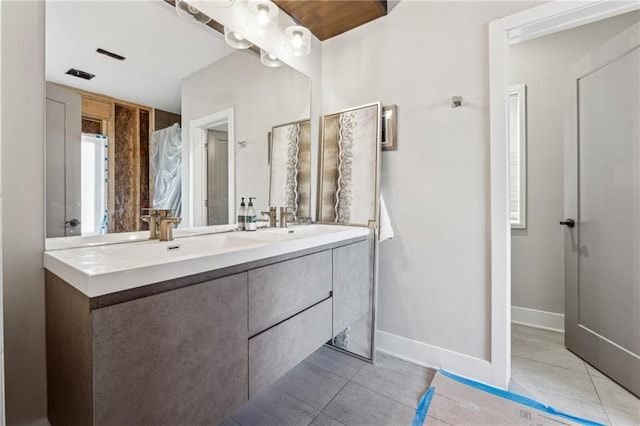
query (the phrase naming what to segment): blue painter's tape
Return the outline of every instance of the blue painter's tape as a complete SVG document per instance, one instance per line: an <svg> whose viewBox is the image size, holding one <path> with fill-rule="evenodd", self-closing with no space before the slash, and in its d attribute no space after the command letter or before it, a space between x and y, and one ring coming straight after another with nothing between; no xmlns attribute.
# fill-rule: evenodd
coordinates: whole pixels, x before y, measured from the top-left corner
<svg viewBox="0 0 640 426"><path fill-rule="evenodd" d="M603 426L602 424L565 413L550 406L546 406L535 400L510 392L468 379L458 376L443 369L439 371L446 377L464 384L503 398L534 408L543 412L565 418L580 424L588 426Z"/></svg>
<svg viewBox="0 0 640 426"><path fill-rule="evenodd" d="M422 426L426 418L427 414L432 398L435 388L431 387L422 397L418 405L412 424L412 426Z"/></svg>

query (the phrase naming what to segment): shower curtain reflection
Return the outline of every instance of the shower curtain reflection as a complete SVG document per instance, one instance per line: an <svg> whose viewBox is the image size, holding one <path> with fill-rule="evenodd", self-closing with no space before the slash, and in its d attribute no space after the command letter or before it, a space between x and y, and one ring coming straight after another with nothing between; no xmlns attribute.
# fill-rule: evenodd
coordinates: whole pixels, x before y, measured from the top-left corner
<svg viewBox="0 0 640 426"><path fill-rule="evenodd" d="M152 175L153 189L153 197L152 208L165 209L172 209L174 217L181 217L181 203L182 199L181 186L181 129L177 123L165 129L153 132L151 141L150 152L150 164Z"/></svg>

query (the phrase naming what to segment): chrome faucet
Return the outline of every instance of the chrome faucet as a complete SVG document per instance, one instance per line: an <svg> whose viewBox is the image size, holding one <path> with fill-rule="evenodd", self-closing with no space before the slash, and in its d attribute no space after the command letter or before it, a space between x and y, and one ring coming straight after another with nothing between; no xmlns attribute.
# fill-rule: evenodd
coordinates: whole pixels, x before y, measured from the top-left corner
<svg viewBox="0 0 640 426"><path fill-rule="evenodd" d="M287 227L287 223L289 218L294 216L294 212L289 212L287 211L287 207L280 207L280 228L285 228Z"/></svg>
<svg viewBox="0 0 640 426"><path fill-rule="evenodd" d="M172 213L172 209L161 209L150 208L142 210L147 212L148 214L140 216L144 222L149 223L150 239L158 239L160 235L160 224L163 219L169 217Z"/></svg>
<svg viewBox="0 0 640 426"><path fill-rule="evenodd" d="M277 214L276 207L270 207L268 212L264 211L260 213L263 215L268 216L269 227L276 227L277 218Z"/></svg>
<svg viewBox="0 0 640 426"><path fill-rule="evenodd" d="M173 241L173 229L175 224L181 223L181 217L164 217L160 219L160 233L159 237L160 241Z"/></svg>

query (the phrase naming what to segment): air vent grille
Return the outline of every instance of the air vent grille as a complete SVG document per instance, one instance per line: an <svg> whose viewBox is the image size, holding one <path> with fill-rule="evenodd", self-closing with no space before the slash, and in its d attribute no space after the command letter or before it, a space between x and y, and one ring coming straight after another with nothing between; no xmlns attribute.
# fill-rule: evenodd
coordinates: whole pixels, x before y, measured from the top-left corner
<svg viewBox="0 0 640 426"><path fill-rule="evenodd" d="M90 80L94 78L95 76L96 75L87 72L76 69L71 68L65 73L67 74L76 77L81 78L86 80Z"/></svg>
<svg viewBox="0 0 640 426"><path fill-rule="evenodd" d="M99 48L95 51L98 53L105 55L114 59L122 61L126 59L126 58L122 56L112 52L105 50L101 48Z"/></svg>

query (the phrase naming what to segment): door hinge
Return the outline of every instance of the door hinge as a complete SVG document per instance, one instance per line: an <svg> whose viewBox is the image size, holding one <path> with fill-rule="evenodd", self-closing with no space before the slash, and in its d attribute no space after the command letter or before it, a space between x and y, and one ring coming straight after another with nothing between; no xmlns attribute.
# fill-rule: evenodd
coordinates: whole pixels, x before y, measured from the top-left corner
<svg viewBox="0 0 640 426"><path fill-rule="evenodd" d="M368 223L368 228L372 229L376 229L378 226L377 221L375 220L369 220Z"/></svg>
<svg viewBox="0 0 640 426"><path fill-rule="evenodd" d="M208 199L205 199L204 202L204 206L207 207L208 207Z"/></svg>

